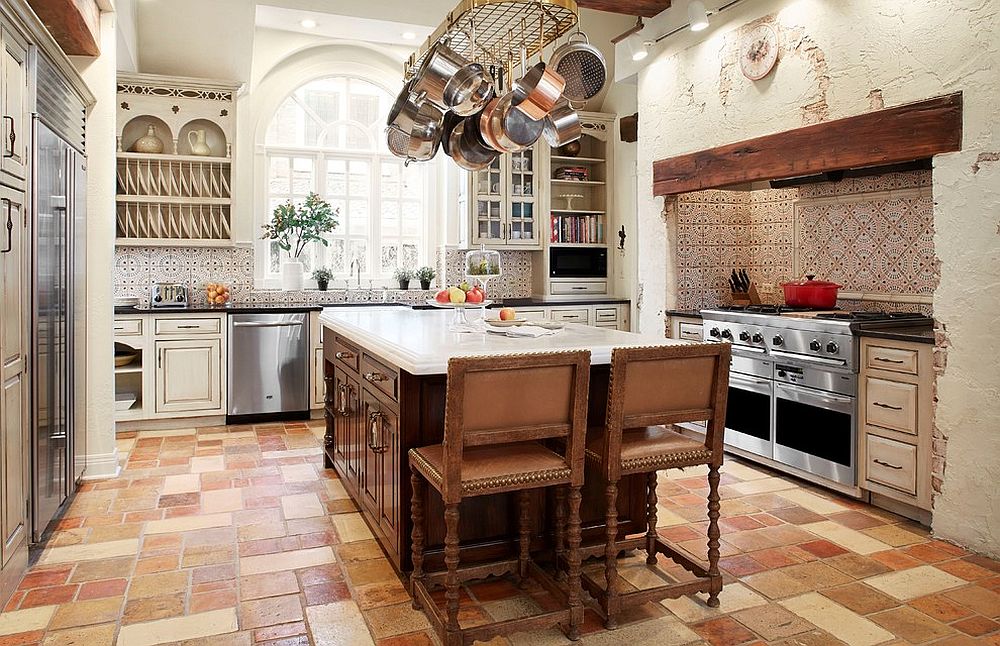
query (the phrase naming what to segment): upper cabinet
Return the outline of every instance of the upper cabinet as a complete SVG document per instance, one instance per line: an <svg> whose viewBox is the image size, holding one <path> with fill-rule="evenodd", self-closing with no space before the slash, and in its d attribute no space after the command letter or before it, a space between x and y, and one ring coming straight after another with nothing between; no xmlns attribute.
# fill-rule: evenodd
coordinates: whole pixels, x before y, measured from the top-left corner
<svg viewBox="0 0 1000 646"><path fill-rule="evenodd" d="M542 143L519 153L501 155L486 169L466 174L468 180L460 185L459 209L469 217L469 242L476 246L483 244L491 248L534 250L541 249L541 233L539 225L539 181L540 177L539 152Z"/></svg>
<svg viewBox="0 0 1000 646"><path fill-rule="evenodd" d="M116 239L117 244L222 246L231 244L232 184L232 163L236 124L235 106L239 83L143 75L119 75L118 82L118 133Z"/></svg>
<svg viewBox="0 0 1000 646"><path fill-rule="evenodd" d="M28 48L7 26L0 26L0 41L2 41L2 59L0 59L0 74L4 80L0 94L0 109L2 109L2 132L0 168L3 182L19 188L23 187L26 173L30 129L27 109L29 76L27 72Z"/></svg>

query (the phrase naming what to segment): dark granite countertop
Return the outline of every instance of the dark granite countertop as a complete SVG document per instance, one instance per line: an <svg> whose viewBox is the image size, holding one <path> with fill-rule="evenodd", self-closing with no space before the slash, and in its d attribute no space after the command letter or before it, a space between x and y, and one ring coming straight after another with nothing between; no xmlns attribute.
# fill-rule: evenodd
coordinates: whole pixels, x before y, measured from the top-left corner
<svg viewBox="0 0 1000 646"><path fill-rule="evenodd" d="M195 305L183 308L119 307L114 308L114 315L170 314L203 313L243 314L262 313L296 313L320 311L326 307L366 307L381 306L410 307L414 309L436 309L431 306L421 303L381 302L333 302L316 304L264 304L238 303L222 306ZM493 303L489 309L506 307L597 305L606 304L610 305L629 304L628 299L602 297L569 301L556 301L530 298L508 299Z"/></svg>
<svg viewBox="0 0 1000 646"><path fill-rule="evenodd" d="M672 316L694 318L701 319L703 314L698 310L666 310L665 315Z"/></svg>
<svg viewBox="0 0 1000 646"><path fill-rule="evenodd" d="M877 338L928 344L935 344L935 333L933 327L925 326L918 326L877 329L879 328L865 329L863 326L859 328L859 334L864 337Z"/></svg>

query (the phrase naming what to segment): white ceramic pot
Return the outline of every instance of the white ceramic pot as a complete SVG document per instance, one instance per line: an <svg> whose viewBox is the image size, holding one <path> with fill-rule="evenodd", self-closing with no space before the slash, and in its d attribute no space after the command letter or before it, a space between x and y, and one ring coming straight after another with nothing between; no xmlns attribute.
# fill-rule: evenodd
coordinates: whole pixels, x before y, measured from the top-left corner
<svg viewBox="0 0 1000 646"><path fill-rule="evenodd" d="M281 269L282 285L282 289L286 291L298 291L303 289L303 283L304 267L301 262L295 260L282 262Z"/></svg>

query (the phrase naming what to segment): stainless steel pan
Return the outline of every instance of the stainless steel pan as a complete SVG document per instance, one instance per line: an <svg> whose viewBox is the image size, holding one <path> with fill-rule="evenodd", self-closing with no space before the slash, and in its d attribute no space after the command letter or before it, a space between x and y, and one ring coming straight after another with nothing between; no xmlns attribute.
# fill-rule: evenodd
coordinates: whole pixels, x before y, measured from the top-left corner
<svg viewBox="0 0 1000 646"><path fill-rule="evenodd" d="M546 116L542 135L552 148L556 148L577 140L582 136L582 129L578 113L571 105L567 99L563 98L558 101L550 113Z"/></svg>
<svg viewBox="0 0 1000 646"><path fill-rule="evenodd" d="M452 158L461 168L471 171L481 170L487 167L495 160L499 153L483 143L478 134L478 114L464 119L457 124L450 134L449 146Z"/></svg>

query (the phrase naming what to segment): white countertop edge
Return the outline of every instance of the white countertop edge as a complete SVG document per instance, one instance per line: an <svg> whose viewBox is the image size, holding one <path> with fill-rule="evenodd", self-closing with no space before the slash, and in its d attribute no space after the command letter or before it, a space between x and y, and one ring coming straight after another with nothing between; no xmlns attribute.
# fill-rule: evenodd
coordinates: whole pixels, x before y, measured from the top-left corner
<svg viewBox="0 0 1000 646"><path fill-rule="evenodd" d="M518 348L508 345L493 349L480 347L439 354L429 354L390 340L351 320L382 313L401 322L411 319L415 324L422 317L438 319L432 325L449 326L451 311L406 310L398 308L365 308L361 311L346 311L342 308L323 309L320 318L320 323L398 368L415 375L446 374L449 358L461 356L484 356L506 354L538 353L579 349L591 350L591 363L598 365L610 363L612 350L616 347L634 347L675 344L688 342L572 323L566 323L566 333L575 330L587 336L605 338L581 339L579 344L572 343L556 347L548 347L545 342L553 337L541 337L537 339L517 339L526 347ZM455 333L455 338L467 336ZM507 337L496 337L501 341Z"/></svg>

